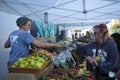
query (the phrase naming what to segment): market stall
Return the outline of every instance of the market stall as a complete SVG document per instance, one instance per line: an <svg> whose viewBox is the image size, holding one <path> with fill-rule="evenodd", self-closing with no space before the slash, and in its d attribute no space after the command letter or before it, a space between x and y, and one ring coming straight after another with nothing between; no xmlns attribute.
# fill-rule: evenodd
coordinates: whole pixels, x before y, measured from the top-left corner
<svg viewBox="0 0 120 80"><path fill-rule="evenodd" d="M110 22L112 20L111 19L119 18L119 9L120 1L118 0L94 0L93 2L89 0L51 0L53 1L43 0L45 1L40 0L36 1L32 0L28 1L29 0L1 0L0 3L0 12L1 26L1 40L0 42L2 46L0 46L2 56L0 64L6 64L1 67L0 65L0 80L1 80L1 77L6 78L7 74L8 74L7 69L8 55L3 56L4 53L9 53L9 51L4 51L3 44L6 40L6 35L8 38L8 35L11 31L15 29L15 27L9 27L12 26L16 26L11 22L15 22L16 18L20 17L21 16L29 17L32 21L32 26L30 32L32 36L37 37L36 39L42 42L46 43L46 42L54 44L55 43L59 41L59 32L63 29L66 33L64 37L69 38L69 39L65 41L60 43L63 47L64 48L57 49L53 48L43 49L39 49L36 53L32 53L26 57L18 59L13 65L9 66L10 74L11 75L7 78L10 78L10 76L17 76L19 77L28 76L27 73L28 75L34 77L34 79L38 79L43 80L46 78L53 79L68 80L73 79L80 80L90 80L94 79L94 73L89 72L86 68L86 61L85 58L87 57L76 52L72 46L73 42L71 39L72 37L74 41L74 37L75 35L75 39L81 43L88 44L95 40L96 39L92 37L93 40L89 39L87 40L88 37L83 37L86 31L90 31L90 33L93 33L92 30L88 30L91 28L95 25L102 23L106 24ZM117 24L113 25L110 25L113 27L109 29L111 29L112 33L115 32L120 32L120 20L118 19ZM31 48L37 48L36 46L32 46ZM2 76L4 71L6 76ZM100 57L97 57L98 61L99 61ZM31 80L29 79L31 78L27 79L25 80ZM77 38L79 35L79 39ZM83 35L82 37L80 36ZM79 52L82 53L84 52Z"/></svg>
<svg viewBox="0 0 120 80"><path fill-rule="evenodd" d="M26 57L18 59L13 65L9 66L10 74L8 78L6 79L9 80L15 78L16 74L17 75L17 79L20 79L21 76L22 78L21 74L26 75L26 78L23 78L23 80L25 80L27 77L28 74L36 80L51 80L49 79L58 80L94 80L94 78L93 74L88 71L87 71L86 67L86 63L84 59L81 58L76 55L76 52L72 46L71 47L72 42L70 41L62 41L58 43L63 46L65 47L63 47L58 49L54 48L50 48L44 49L38 48L38 51L36 52L31 52L29 53L31 54ZM15 77L11 77L11 75L13 76Z"/></svg>

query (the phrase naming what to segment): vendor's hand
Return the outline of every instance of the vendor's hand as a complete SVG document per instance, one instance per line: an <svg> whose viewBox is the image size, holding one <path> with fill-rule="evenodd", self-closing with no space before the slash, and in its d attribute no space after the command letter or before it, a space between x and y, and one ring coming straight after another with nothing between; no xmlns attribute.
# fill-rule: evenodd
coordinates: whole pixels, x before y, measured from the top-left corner
<svg viewBox="0 0 120 80"><path fill-rule="evenodd" d="M115 75L116 78L120 78L120 69Z"/></svg>
<svg viewBox="0 0 120 80"><path fill-rule="evenodd" d="M95 60L96 62L95 58L94 58L90 56L89 56L85 59L88 60L90 64L95 64Z"/></svg>
<svg viewBox="0 0 120 80"><path fill-rule="evenodd" d="M32 52L36 52L35 53L39 51L41 49L38 48L32 49Z"/></svg>
<svg viewBox="0 0 120 80"><path fill-rule="evenodd" d="M58 55L54 52L50 55L52 59L53 58L54 58Z"/></svg>
<svg viewBox="0 0 120 80"><path fill-rule="evenodd" d="M61 48L63 46L59 45L59 43L56 44L54 44L54 47L57 48Z"/></svg>

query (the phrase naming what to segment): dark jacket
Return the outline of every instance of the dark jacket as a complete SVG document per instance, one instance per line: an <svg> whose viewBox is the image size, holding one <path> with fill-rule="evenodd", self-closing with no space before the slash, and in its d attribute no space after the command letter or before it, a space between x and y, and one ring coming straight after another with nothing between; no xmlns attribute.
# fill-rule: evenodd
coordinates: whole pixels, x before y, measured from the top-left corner
<svg viewBox="0 0 120 80"><path fill-rule="evenodd" d="M107 60L104 59L103 61L98 63L98 65L99 73L104 74L108 73L109 71L113 71L118 69L120 65L119 63L120 59L119 61L119 56L116 44L113 39L110 39L102 45L100 49L99 47L98 53L101 53L101 50L104 52L105 56L107 59ZM93 52L94 48L95 50L97 46L97 42L95 42L85 45L83 45L77 44L78 53L83 53L87 55L88 56L93 56L94 53ZM91 65L88 61L87 64L87 69L91 71L94 71L93 65Z"/></svg>
<svg viewBox="0 0 120 80"><path fill-rule="evenodd" d="M60 34L59 37L59 41L62 41L66 39L65 36L65 34Z"/></svg>

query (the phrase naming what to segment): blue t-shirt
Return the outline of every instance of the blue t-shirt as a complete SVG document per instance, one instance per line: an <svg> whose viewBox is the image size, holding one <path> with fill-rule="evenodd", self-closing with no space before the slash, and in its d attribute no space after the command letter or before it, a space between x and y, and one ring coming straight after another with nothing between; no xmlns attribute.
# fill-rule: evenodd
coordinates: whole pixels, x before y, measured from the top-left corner
<svg viewBox="0 0 120 80"><path fill-rule="evenodd" d="M29 53L29 47L30 43L34 40L34 37L26 31L22 30L17 30L13 32L12 32L9 37L7 41L10 45L11 47L10 55L9 60L9 64L13 64L14 62L20 58L27 56Z"/></svg>

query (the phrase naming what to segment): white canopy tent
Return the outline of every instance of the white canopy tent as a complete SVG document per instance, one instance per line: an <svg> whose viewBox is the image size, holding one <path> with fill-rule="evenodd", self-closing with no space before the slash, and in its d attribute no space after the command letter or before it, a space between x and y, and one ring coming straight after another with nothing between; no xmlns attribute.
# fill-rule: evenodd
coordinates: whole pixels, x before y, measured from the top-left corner
<svg viewBox="0 0 120 80"><path fill-rule="evenodd" d="M48 14L48 21L51 23L68 26L68 27L72 25L73 26L81 26L83 29L83 26L92 26L92 25L100 23L106 23L110 21L110 19L119 18L120 18L120 0L0 0L0 38L0 52L1 50L0 57L0 63L3 65L0 65L0 80L2 80L7 76L8 72L7 67L7 63L9 55L9 50L4 49L3 46L3 45L7 39L9 34L14 30L17 28L15 23L16 19L20 16L26 16L34 20L40 21L44 21L44 13L47 12ZM87 28L89 27L85 27Z"/></svg>
<svg viewBox="0 0 120 80"><path fill-rule="evenodd" d="M74 22L91 21L93 22L94 21L98 20L99 22L104 21L109 21L111 19L115 18L119 18L120 16L120 0L0 0L0 11L6 12L12 14L20 16L26 16L34 20L42 21L44 20L44 16L43 16L45 12L47 12L49 17L49 22L54 23L61 23Z"/></svg>

